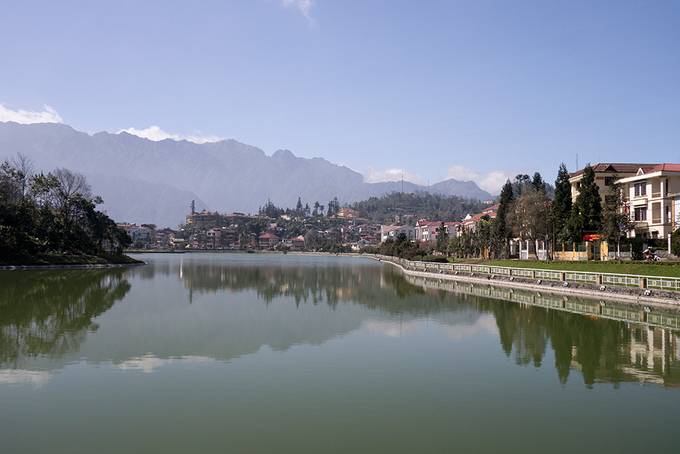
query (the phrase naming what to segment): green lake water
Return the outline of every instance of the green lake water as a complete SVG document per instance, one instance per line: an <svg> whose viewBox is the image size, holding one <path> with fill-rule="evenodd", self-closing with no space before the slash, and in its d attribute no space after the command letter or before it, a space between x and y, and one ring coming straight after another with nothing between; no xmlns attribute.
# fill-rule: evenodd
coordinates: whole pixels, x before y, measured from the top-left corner
<svg viewBox="0 0 680 454"><path fill-rule="evenodd" d="M0 271L0 452L7 453L242 453L274 453L585 452L680 452L674 430L680 422L680 337L673 327L680 317L670 312L653 325L577 313L612 306L594 301L569 302L572 311L536 306L545 296L513 294L504 299L479 295L489 289L469 287L452 292L405 276L391 266L364 258L261 254L151 254L138 256L148 265L125 269L25 271ZM635 319L640 310L612 308L613 317Z"/></svg>

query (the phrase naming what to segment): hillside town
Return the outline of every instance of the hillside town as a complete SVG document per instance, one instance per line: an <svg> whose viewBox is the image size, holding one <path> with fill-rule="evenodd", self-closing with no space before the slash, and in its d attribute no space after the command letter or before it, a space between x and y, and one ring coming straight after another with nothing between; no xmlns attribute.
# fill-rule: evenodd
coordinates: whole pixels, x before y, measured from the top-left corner
<svg viewBox="0 0 680 454"><path fill-rule="evenodd" d="M581 261L642 258L651 249L657 257L672 256L674 248L673 234L680 224L680 164L618 163L600 163L569 173L562 164L554 187L544 182L540 174L518 176L512 181L507 181L497 200L470 205L479 208L456 218L449 213L443 213L444 218L420 218L412 205L406 208L392 201L380 220L373 215L362 215L359 204L342 206L336 198L325 207L316 202L312 208L300 200L294 209L278 208L268 201L257 214L196 211L193 202L184 223L176 229L158 228L152 224L118 224L131 236L133 249L188 251L210 250L217 251L242 250L352 252L379 252L395 254L390 247L399 242L405 244L397 254L411 257L448 256L467 258L504 258Z"/></svg>

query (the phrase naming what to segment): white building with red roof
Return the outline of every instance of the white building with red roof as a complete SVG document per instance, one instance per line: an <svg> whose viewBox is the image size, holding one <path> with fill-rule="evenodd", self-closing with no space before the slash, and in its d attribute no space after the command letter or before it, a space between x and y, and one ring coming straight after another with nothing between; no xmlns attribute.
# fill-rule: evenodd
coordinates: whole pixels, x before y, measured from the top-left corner
<svg viewBox="0 0 680 454"><path fill-rule="evenodd" d="M421 219L416 223L415 230L415 237L416 241L425 243L430 242L435 242L437 238L439 229L443 222L447 235L451 237L459 236L462 228L462 222L445 221L447 222L439 221L432 221Z"/></svg>
<svg viewBox="0 0 680 454"><path fill-rule="evenodd" d="M476 231L478 225L482 220L487 219L492 220L496 218L498 208L498 204L496 204L488 207L479 213L473 214L469 214L463 219L462 223L462 227L461 231L466 230L472 232Z"/></svg>

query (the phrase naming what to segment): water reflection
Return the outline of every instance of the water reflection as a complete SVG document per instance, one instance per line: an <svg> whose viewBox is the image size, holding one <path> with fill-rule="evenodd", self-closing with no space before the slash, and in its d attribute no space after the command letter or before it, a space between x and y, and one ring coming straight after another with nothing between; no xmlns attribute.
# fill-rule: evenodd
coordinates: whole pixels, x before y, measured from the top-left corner
<svg viewBox="0 0 680 454"><path fill-rule="evenodd" d="M92 320L111 308L115 302L123 299L130 289L130 283L125 279L123 270L87 270L8 272L0 273L0 364L13 366L18 369L26 359L39 356L58 357L78 350L88 331L94 332L99 327Z"/></svg>
<svg viewBox="0 0 680 454"><path fill-rule="evenodd" d="M82 358L94 363L108 362L123 370L150 372L166 364L222 361L257 352L265 346L279 352L298 344L321 345L330 340L357 331L398 337L439 326L451 342L478 335L497 338L502 352L520 366L554 367L560 382L566 383L576 370L588 387L602 381L617 384L629 381L650 382L674 388L680 384L680 358L677 331L639 321L640 308L606 306L606 310L597 302L573 300L566 303L559 297L540 296L422 281L407 278L391 267L365 260L311 257L201 255L152 257L148 266L126 270L0 272L0 383L44 383L46 372ZM659 319L672 327L677 314L669 313Z"/></svg>

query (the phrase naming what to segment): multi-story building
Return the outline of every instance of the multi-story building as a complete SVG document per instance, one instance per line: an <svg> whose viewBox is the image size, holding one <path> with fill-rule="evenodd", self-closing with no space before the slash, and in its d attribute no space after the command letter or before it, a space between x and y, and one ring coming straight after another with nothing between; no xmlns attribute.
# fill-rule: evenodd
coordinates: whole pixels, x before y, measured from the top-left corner
<svg viewBox="0 0 680 454"><path fill-rule="evenodd" d="M464 218L461 224L460 231L465 230L471 232L476 231L478 225L482 220L487 218L491 220L496 218L498 209L498 204L495 204L486 208L481 212L473 215L469 214Z"/></svg>
<svg viewBox="0 0 680 454"><path fill-rule="evenodd" d="M398 235L403 233L407 238L409 240L415 240L415 231L414 227L406 225L381 225L380 234L380 242L382 243L389 239L396 239Z"/></svg>
<svg viewBox="0 0 680 454"><path fill-rule="evenodd" d="M261 249L273 249L280 241L280 237L270 232L266 232L258 236L258 244Z"/></svg>
<svg viewBox="0 0 680 454"><path fill-rule="evenodd" d="M415 237L416 241L425 243L436 241L438 234L438 229L442 226L442 221L429 221L424 219L417 222L415 228ZM461 222L450 222L443 222L446 232L449 237L454 237L459 236L461 230L462 224Z"/></svg>
<svg viewBox="0 0 680 454"><path fill-rule="evenodd" d="M622 188L624 203L623 210L630 215L634 228L629 234L633 237L638 236L645 238L665 238L680 225L680 164L670 164L666 163L638 168L634 175L619 179L615 182Z"/></svg>
<svg viewBox="0 0 680 454"><path fill-rule="evenodd" d="M591 166L595 175L595 182L598 186L600 195L603 201L609 190L616 180L636 175L639 169L649 170L656 164L626 163L598 163ZM570 180L572 201L575 201L580 191L581 181L583 177L584 168L570 174Z"/></svg>

